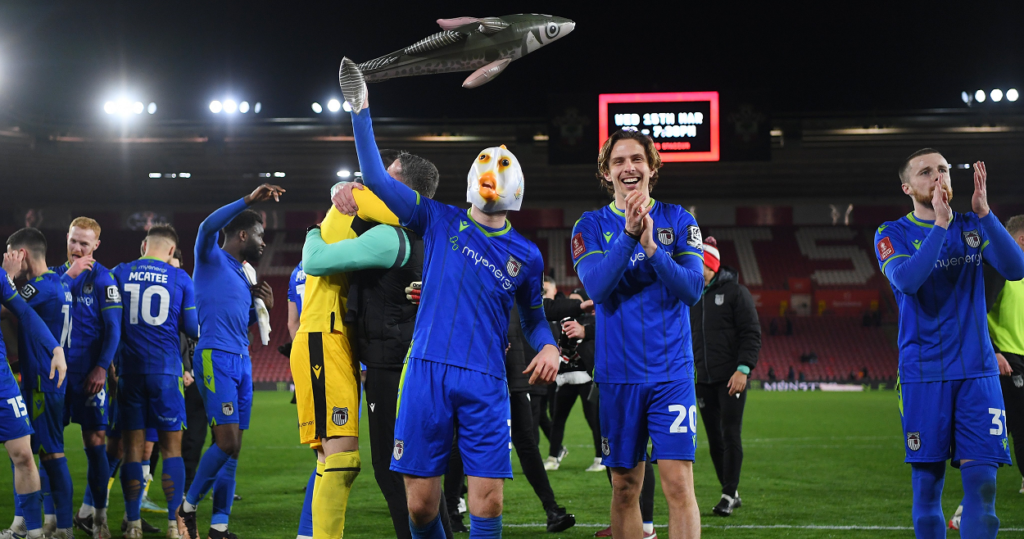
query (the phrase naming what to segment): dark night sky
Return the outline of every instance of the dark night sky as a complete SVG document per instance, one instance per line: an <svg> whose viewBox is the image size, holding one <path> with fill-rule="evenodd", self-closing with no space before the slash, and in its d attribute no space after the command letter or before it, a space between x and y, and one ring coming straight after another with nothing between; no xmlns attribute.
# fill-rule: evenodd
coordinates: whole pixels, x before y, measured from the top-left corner
<svg viewBox="0 0 1024 539"><path fill-rule="evenodd" d="M0 110L11 108L17 115L61 121L96 118L104 100L117 94L121 84L141 100L158 102L160 119L194 119L208 116L208 101L228 95L264 104L263 116L313 116L309 104L339 95L336 73L343 54L362 62L400 48L439 30L435 18L500 15L536 11L572 18L578 24L573 34L512 64L498 80L472 91L459 87L467 73L399 79L370 86L378 116L544 116L547 93L761 89L769 91L776 111L873 110L961 107L960 90L1024 87L1024 40L1020 3L936 2L914 6L900 1L796 3L670 2L593 2L556 6L551 2L445 2L443 9L426 2L353 1L315 2L59 2L3 0L0 4Z"/></svg>

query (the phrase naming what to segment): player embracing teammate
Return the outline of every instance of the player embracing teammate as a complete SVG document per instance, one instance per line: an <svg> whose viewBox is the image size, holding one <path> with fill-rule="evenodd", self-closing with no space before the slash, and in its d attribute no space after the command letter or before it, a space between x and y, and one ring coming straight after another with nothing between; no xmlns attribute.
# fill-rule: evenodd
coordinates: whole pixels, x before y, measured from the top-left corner
<svg viewBox="0 0 1024 539"><path fill-rule="evenodd" d="M1005 415L997 361L988 330L982 261L1011 281L1024 279L1024 255L989 208L987 194L987 172L984 162L974 163L974 192L971 202L973 212L957 213L948 206L952 196L949 164L937 150L921 149L906 159L899 171L903 192L913 200L914 211L899 219L881 224L875 236L875 249L880 268L890 282L899 307L899 375L897 384L905 441L906 461L912 465L914 531L918 538L947 537L941 503L946 460L960 468L964 490L961 532L964 537L995 538L1000 524L995 512L996 476L999 465L1011 463L1005 425Z"/></svg>
<svg viewBox="0 0 1024 539"><path fill-rule="evenodd" d="M701 234L693 216L680 206L658 202L650 197L662 163L652 139L635 131L618 131L605 141L598 158L598 179L614 200L606 208L584 213L573 229L571 247L574 267L596 307L597 325L602 328L595 344L595 381L599 384L603 463L612 469L613 495L611 507L612 536L622 539L643 537L644 533L638 501L644 474L644 461L648 438L653 440L652 458L658 462L662 485L669 509L669 536L673 538L700 536L700 517L694 492L692 467L696 446L696 406L689 310L700 298L704 284Z"/></svg>

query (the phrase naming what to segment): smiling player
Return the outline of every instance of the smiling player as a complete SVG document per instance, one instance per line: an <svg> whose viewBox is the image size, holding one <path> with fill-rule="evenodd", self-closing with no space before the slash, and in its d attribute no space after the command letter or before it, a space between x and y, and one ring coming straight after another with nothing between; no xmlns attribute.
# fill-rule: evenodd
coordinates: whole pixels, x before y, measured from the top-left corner
<svg viewBox="0 0 1024 539"><path fill-rule="evenodd" d="M700 537L700 518L694 492L692 467L696 448L696 404L693 380L693 360L688 311L700 298L704 284L701 234L693 216L682 207L655 201L648 195L657 182L661 159L650 138L635 131L618 131L605 141L598 158L600 183L615 200L600 210L584 213L573 229L571 247L575 269L595 305L598 328L595 355L595 381L599 383L603 462L612 469L613 494L611 520L614 538L641 538L644 532L638 501L644 477L644 461L648 438L653 440L652 458L658 461L662 485L669 507L669 534L671 538Z"/></svg>

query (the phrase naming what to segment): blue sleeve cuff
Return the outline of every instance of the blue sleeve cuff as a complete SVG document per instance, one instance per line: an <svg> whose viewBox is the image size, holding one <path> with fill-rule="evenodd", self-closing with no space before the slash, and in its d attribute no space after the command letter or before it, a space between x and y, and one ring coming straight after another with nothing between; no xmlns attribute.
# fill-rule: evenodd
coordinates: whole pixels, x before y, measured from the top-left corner
<svg viewBox="0 0 1024 539"><path fill-rule="evenodd" d="M748 375L751 371L750 367L745 365L740 365L737 369L737 371L743 373L744 375Z"/></svg>

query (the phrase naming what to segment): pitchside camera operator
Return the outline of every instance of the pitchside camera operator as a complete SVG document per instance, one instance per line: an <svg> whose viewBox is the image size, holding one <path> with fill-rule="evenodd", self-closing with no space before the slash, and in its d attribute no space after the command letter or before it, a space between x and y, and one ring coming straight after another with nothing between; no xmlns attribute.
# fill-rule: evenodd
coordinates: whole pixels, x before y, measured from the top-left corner
<svg viewBox="0 0 1024 539"><path fill-rule="evenodd" d="M716 239L708 236L703 244L705 288L700 301L690 309L697 401L708 438L708 445L717 476L722 488L722 499L712 510L719 516L728 516L742 504L737 489L739 481L743 455L741 440L742 417L746 398L747 376L756 365L761 344L760 326L754 303L749 290L738 282L738 274L734 269L721 265Z"/></svg>

